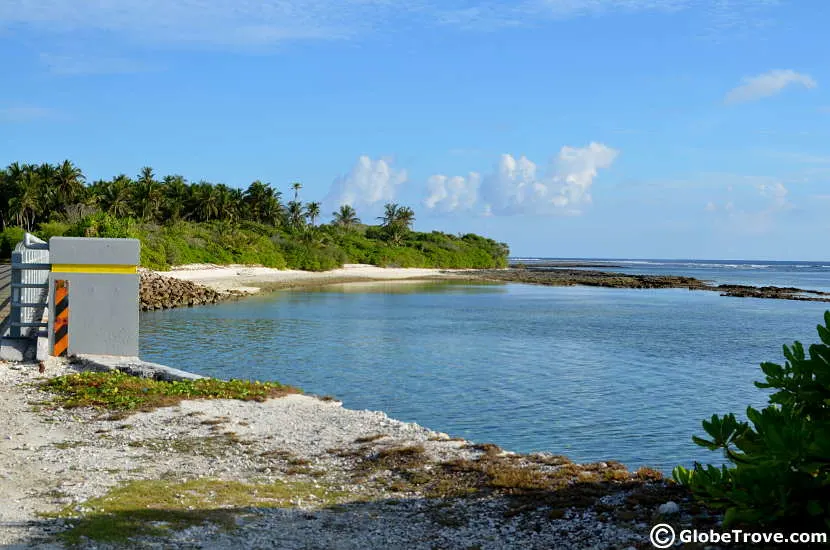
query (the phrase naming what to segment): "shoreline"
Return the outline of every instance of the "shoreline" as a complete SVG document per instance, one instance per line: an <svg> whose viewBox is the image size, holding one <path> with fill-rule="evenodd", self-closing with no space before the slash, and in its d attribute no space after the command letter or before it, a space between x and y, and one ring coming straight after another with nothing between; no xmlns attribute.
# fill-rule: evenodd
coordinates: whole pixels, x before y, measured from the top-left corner
<svg viewBox="0 0 830 550"><path fill-rule="evenodd" d="M173 548L189 548L194 542L224 548L257 546L279 531L286 547L381 548L392 546L465 548L478 544L488 548L585 548L637 548L647 542L649 528L660 507L673 499L682 511L671 520L689 524L701 511L677 487L611 461L592 464L574 464L565 458L543 453L522 455L452 437L415 424L400 422L381 412L348 410L340 402L294 394L259 403L229 400L191 400L169 407L122 416L87 408L69 409L47 405L50 396L33 383L84 369L83 365L52 359L41 376L35 365L0 363L0 416L8 419L0 438L0 545L6 548L58 548L54 535L95 519L97 507L137 484L155 484L155 493L198 491L204 485L214 495L242 485L249 500L235 501L221 513L233 519L234 528L226 532L212 514L222 502L211 500L210 510L181 529L165 530L163 539ZM251 497L276 487L291 487L288 496L276 503ZM159 537L139 536L129 546L152 545ZM71 510L76 519L37 516Z"/></svg>
<svg viewBox="0 0 830 550"><path fill-rule="evenodd" d="M221 266L210 264L191 264L175 267L168 271L153 271L159 276L191 282L224 293L236 292L245 295L283 289L321 286L333 284L344 284L373 282L398 283L409 283L421 281L450 280L463 270L450 270L434 268L387 268L364 264L345 264L342 268L321 272L294 270L283 270L258 266L236 265Z"/></svg>
<svg viewBox="0 0 830 550"><path fill-rule="evenodd" d="M725 297L773 299L819 302L830 302L830 293L821 291L791 287L760 286L729 284L716 284L692 277L676 275L652 275L595 270L562 268L543 268L526 267L522 268L471 270L454 273L455 277L461 280L530 284L546 286L580 286L635 289L686 289L692 291L718 292Z"/></svg>
<svg viewBox="0 0 830 550"><path fill-rule="evenodd" d="M386 268L362 264L347 264L338 269L322 272L288 270L242 265L221 266L209 264L193 264L176 267L167 272L147 271L154 276L201 286L221 294L221 300L280 290L318 287L332 285L355 285L359 283L383 283L396 284L441 281L533 284L547 286L583 286L636 289L663 289L676 288L700 291L717 292L726 297L776 299L830 303L830 292L789 287L738 285L734 284L716 284L692 277L676 275L651 275L565 267L515 267L495 269Z"/></svg>

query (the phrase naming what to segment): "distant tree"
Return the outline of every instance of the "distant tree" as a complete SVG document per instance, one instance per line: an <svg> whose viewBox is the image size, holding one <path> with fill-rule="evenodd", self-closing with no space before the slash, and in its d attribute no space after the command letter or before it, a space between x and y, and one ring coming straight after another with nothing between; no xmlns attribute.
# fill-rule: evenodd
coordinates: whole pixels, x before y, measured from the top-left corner
<svg viewBox="0 0 830 550"><path fill-rule="evenodd" d="M304 214L302 204L298 201L289 201L287 208L287 213L289 225L293 230L298 230L304 227Z"/></svg>
<svg viewBox="0 0 830 550"><path fill-rule="evenodd" d="M415 219L414 211L409 207L403 207L395 203L387 203L384 207L384 215L378 218L381 222L382 227L388 240L395 244L401 244L410 231L411 227Z"/></svg>
<svg viewBox="0 0 830 550"><path fill-rule="evenodd" d="M309 220L310 225L314 228L316 219L319 217L321 209L321 204L318 202L308 202L305 208L307 216Z"/></svg>
<svg viewBox="0 0 830 550"><path fill-rule="evenodd" d="M162 190L163 194L162 209L163 214L166 219L174 222L188 217L189 213L185 208L190 200L190 187L183 176L177 175L168 175L163 179Z"/></svg>
<svg viewBox="0 0 830 550"><path fill-rule="evenodd" d="M133 210L140 216L142 220L155 220L162 206L163 194L163 190L161 184L156 180L152 167L143 167L133 189Z"/></svg>
<svg viewBox="0 0 830 550"><path fill-rule="evenodd" d="M220 195L215 186L208 182L200 181L194 188L192 194L192 206L195 218L199 221L210 221L215 219L219 216L220 210Z"/></svg>
<svg viewBox="0 0 830 550"><path fill-rule="evenodd" d="M299 199L299 192L302 188L302 184L299 182L295 182L291 184L294 191L294 202L297 202Z"/></svg>
<svg viewBox="0 0 830 550"><path fill-rule="evenodd" d="M334 224L344 228L351 228L360 223L360 219L357 216L356 210L350 205L344 204L336 211L332 213Z"/></svg>
<svg viewBox="0 0 830 550"><path fill-rule="evenodd" d="M68 206L83 201L85 189L84 184L85 178L82 171L68 160L65 160L58 168L55 175L56 183L56 192L58 200L61 204L64 212Z"/></svg>
<svg viewBox="0 0 830 550"><path fill-rule="evenodd" d="M102 187L98 202L103 211L115 217L129 217L132 213L130 199L132 182L128 176L121 174L113 179L111 182L105 182Z"/></svg>

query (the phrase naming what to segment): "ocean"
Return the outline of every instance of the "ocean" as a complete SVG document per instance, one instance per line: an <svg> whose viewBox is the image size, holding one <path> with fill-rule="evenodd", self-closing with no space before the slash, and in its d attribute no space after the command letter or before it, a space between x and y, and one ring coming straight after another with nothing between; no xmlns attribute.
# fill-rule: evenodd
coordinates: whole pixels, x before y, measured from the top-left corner
<svg viewBox="0 0 830 550"><path fill-rule="evenodd" d="M758 365L763 361L784 362L780 346L799 340L806 344L818 341L815 328L830 304L762 299L720 297L718 293L675 289L650 290L431 282L412 284L337 285L311 290L283 291L213 306L142 313L140 344L142 358L210 376L277 380L314 394L336 396L348 408L381 410L393 417L480 442L491 442L517 452L542 451L565 455L579 462L617 460L632 468L647 465L669 472L678 463L689 467L694 461L721 463L721 456L692 444L691 435L703 435L700 421L716 413L734 412L743 417L747 405L762 407L768 396L752 384L763 377ZM730 261L567 259L607 263L613 271L694 276L717 283L788 286L830 291L830 262L758 262ZM529 264L551 259L514 259Z"/></svg>

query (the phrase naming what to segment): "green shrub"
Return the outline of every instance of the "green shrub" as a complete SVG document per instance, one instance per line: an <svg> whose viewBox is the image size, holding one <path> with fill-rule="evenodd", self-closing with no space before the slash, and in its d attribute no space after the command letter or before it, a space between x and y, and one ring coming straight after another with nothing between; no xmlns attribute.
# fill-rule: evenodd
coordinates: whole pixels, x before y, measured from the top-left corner
<svg viewBox="0 0 830 550"><path fill-rule="evenodd" d="M138 231L135 222L132 218L118 218L110 214L100 212L95 214L85 217L77 223L70 227L66 234L70 236L112 238L138 238Z"/></svg>
<svg viewBox="0 0 830 550"><path fill-rule="evenodd" d="M0 233L0 256L3 258L9 258L16 245L24 239L25 231L22 227L8 227Z"/></svg>
<svg viewBox="0 0 830 550"><path fill-rule="evenodd" d="M817 328L822 343L809 346L808 356L798 341L792 347L784 346L785 366L767 362L760 365L767 381L755 383L758 388L778 390L769 397L769 405L760 411L750 407L746 410L749 422L738 421L732 413L721 417L715 415L702 425L710 439L694 437L694 442L711 450L722 450L732 467L695 464L691 471L679 466L673 472L675 480L691 489L695 495L710 506L725 510L724 525L758 525L769 527L801 528L805 531L825 531L830 529L830 310L824 315L825 325Z"/></svg>
<svg viewBox="0 0 830 550"><path fill-rule="evenodd" d="M49 238L56 236L65 236L70 230L72 225L62 222L47 222L40 224L39 229L34 233L40 238L48 242Z"/></svg>

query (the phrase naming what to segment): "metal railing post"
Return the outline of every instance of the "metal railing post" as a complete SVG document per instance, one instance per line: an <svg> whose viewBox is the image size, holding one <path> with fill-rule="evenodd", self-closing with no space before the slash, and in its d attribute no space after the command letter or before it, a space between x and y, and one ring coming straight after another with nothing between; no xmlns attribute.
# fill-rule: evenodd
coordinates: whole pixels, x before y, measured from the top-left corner
<svg viewBox="0 0 830 550"><path fill-rule="evenodd" d="M51 268L49 261L49 248L47 243L26 232L23 241L17 244L12 254L11 275L9 330L8 337L13 338L22 338L31 336L35 329L39 329L46 326L42 321L43 313L46 307L49 272Z"/></svg>

